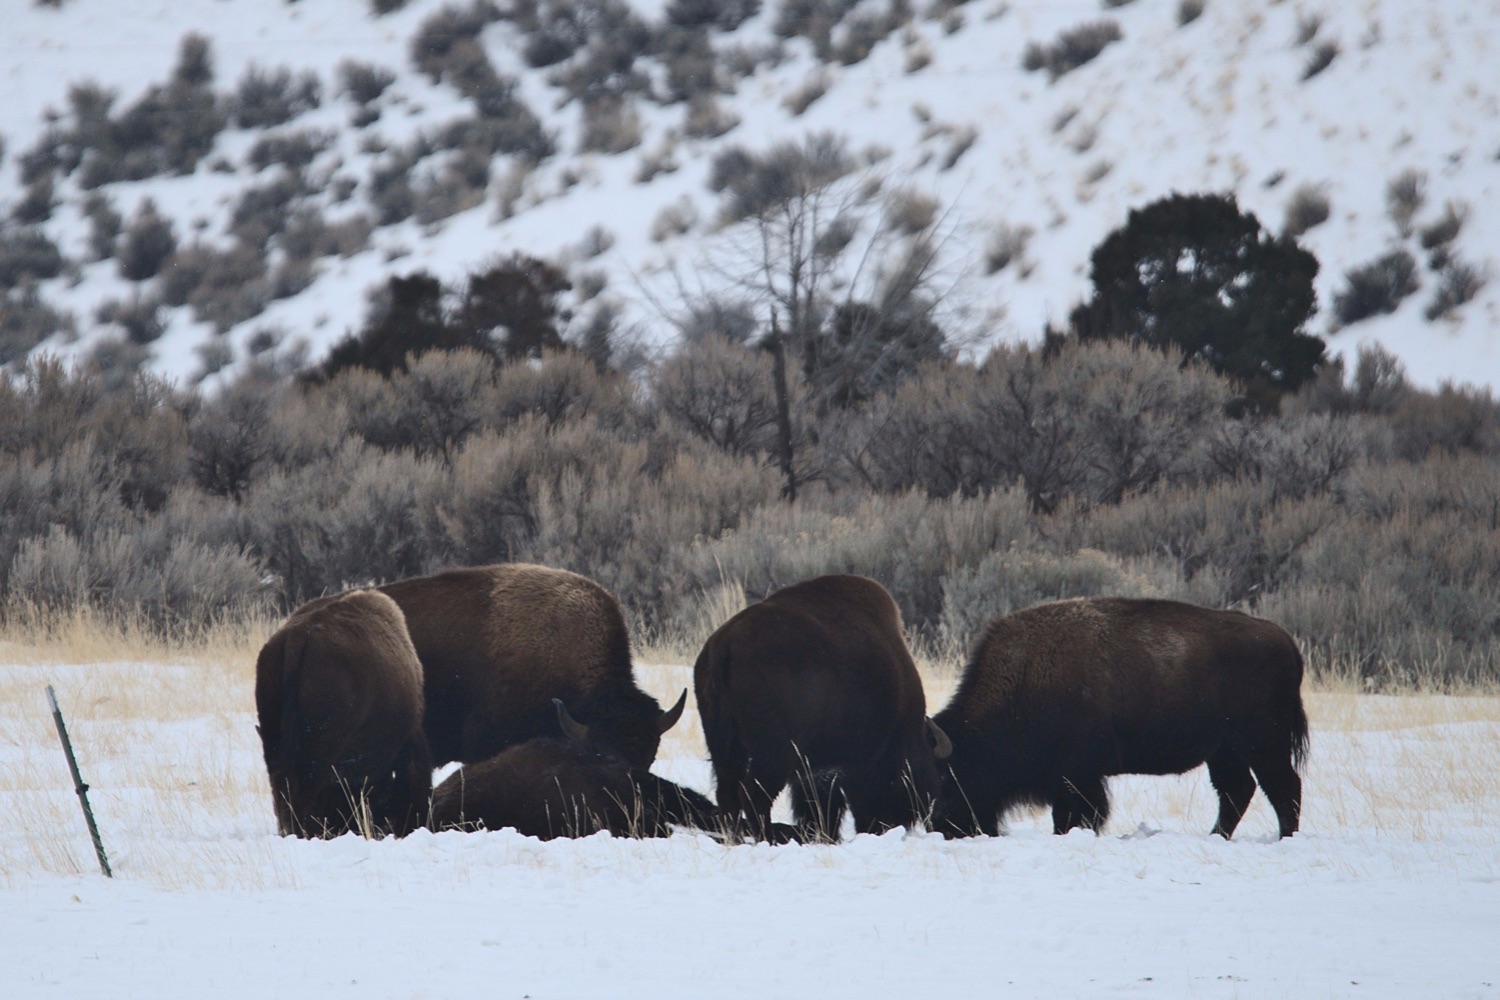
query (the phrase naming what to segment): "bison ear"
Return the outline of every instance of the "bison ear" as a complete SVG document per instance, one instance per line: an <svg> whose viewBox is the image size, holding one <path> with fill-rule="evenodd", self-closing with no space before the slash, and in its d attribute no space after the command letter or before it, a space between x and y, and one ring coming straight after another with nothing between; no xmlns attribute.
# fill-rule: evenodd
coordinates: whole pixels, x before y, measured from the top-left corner
<svg viewBox="0 0 1500 1000"><path fill-rule="evenodd" d="M685 688L674 706L660 715L658 733L663 734L679 721L684 711L687 692Z"/></svg>
<svg viewBox="0 0 1500 1000"><path fill-rule="evenodd" d="M554 698L552 700L556 708L560 727L564 735L569 739L579 743L587 743L589 731L588 726L578 722L571 716L562 700Z"/></svg>
<svg viewBox="0 0 1500 1000"><path fill-rule="evenodd" d="M937 723L929 717L924 720L933 745L934 756L940 760L949 758L954 750L950 739Z"/></svg>

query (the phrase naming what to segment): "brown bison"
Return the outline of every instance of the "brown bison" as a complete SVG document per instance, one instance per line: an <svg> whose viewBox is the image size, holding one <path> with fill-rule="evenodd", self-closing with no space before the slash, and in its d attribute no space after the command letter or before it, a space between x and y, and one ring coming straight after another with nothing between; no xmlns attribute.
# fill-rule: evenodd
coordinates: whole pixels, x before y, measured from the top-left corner
<svg viewBox="0 0 1500 1000"><path fill-rule="evenodd" d="M634 683L626 624L616 599L595 581L567 571L529 564L504 564L451 570L392 583L377 588L399 604L425 675L425 727L434 763L483 761L509 746L541 736L562 736L553 698L561 699L593 742L614 749L632 766L645 771L655 758L661 735L681 717L687 691L668 712Z"/></svg>
<svg viewBox="0 0 1500 1000"><path fill-rule="evenodd" d="M936 718L954 744L937 824L945 833L997 835L1002 815L1016 805L1050 805L1056 834L1081 826L1098 831L1110 812L1105 778L1121 773L1180 774L1206 762L1221 805L1213 832L1230 838L1259 784L1276 812L1282 837L1298 830L1301 799L1300 767L1308 748L1308 726L1300 696L1304 662L1293 639L1280 626L1245 614L1162 600L1095 598L1044 604L993 620L977 644L955 695Z"/></svg>
<svg viewBox="0 0 1500 1000"><path fill-rule="evenodd" d="M716 809L703 795L645 771L632 769L619 754L571 740L539 738L511 747L488 760L464 766L441 783L433 793L431 819L433 829L514 828L520 833L542 839L583 836L605 829L618 836L653 837L668 836L672 824L702 828L715 826Z"/></svg>
<svg viewBox="0 0 1500 1000"><path fill-rule="evenodd" d="M433 768L423 732L422 670L396 602L377 592L362 589L298 609L267 642L258 656L255 692L260 732L279 830L284 835L333 836L370 827L376 831L404 835L425 821Z"/></svg>
<svg viewBox="0 0 1500 1000"><path fill-rule="evenodd" d="M917 671L903 640L899 609L880 583L858 576L832 575L792 585L739 612L709 637L694 666L695 691L713 767L721 816L730 829L766 839L786 839L787 829L770 821L773 800L790 781L798 835L836 840L846 806L861 833L924 821L940 788L936 759L950 750L945 735L925 717L925 699Z"/></svg>

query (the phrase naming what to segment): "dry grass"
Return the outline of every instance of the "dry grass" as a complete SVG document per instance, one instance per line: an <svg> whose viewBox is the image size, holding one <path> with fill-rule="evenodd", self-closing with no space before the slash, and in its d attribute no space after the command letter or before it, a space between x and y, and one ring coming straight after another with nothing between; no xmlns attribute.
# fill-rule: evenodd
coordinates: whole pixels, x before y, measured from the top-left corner
<svg viewBox="0 0 1500 1000"><path fill-rule="evenodd" d="M117 876L176 889L299 884L294 857L278 839L254 724L252 663L275 621L238 623L162 642L137 625L82 614L56 623L9 628L0 639L0 800L10 820L0 827L0 884L15 884L38 874L71 875L93 872L96 866L43 694L48 683L55 685ZM1500 823L1500 698L1494 693L1369 695L1354 682L1337 678L1311 686L1305 695L1314 735L1306 782L1304 830L1321 837L1373 832L1417 842ZM1128 834L1142 827L1185 833L1209 829L1217 803L1202 769L1181 777L1123 777L1112 782L1114 808L1108 834ZM701 620L690 634L669 639L642 637L637 644L637 680L664 705L692 686L692 659L706 634L745 604L743 592L731 585L704 602ZM667 776L710 791L701 723L691 696L682 720L662 740L660 771ZM930 713L942 708L956 682L962 658L953 652L918 648ZM1270 837L1276 823L1258 795L1239 836ZM1047 827L1046 816L1017 817L1013 828Z"/></svg>

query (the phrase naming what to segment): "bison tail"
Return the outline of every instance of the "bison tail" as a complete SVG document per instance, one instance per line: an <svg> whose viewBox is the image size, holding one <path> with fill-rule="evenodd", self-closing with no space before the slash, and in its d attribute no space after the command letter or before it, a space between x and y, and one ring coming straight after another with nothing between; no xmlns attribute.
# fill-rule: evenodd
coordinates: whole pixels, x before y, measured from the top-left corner
<svg viewBox="0 0 1500 1000"><path fill-rule="evenodd" d="M1308 757L1310 740L1309 725L1301 697L1301 684L1304 671L1304 664L1300 651L1294 648L1297 664L1296 681L1284 697L1283 717L1289 739L1293 767L1300 773Z"/></svg>
<svg viewBox="0 0 1500 1000"><path fill-rule="evenodd" d="M1288 716L1288 725L1291 747L1292 762L1297 771L1301 772L1308 757L1310 742L1310 736L1308 720L1299 694L1294 697L1289 709Z"/></svg>

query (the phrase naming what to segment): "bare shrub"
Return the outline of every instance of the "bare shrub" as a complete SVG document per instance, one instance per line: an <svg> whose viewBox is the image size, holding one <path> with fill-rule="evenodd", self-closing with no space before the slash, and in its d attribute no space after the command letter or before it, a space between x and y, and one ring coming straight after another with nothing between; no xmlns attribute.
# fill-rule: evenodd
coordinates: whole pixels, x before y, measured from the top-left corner
<svg viewBox="0 0 1500 1000"><path fill-rule="evenodd" d="M1176 598L1181 596L1180 575L1166 559L1125 559L1090 548L1059 554L1038 548L1014 546L987 554L976 563L961 566L944 575L942 611L935 630L936 645L953 659L961 661L991 619L1043 602L1095 596L1120 596Z"/></svg>
<svg viewBox="0 0 1500 1000"><path fill-rule="evenodd" d="M492 413L494 425L503 426L529 418L538 418L549 427L577 421L590 421L610 430L619 430L635 423L633 403L634 386L629 380L615 373L603 370L579 350L547 350L532 364L505 366L497 376Z"/></svg>
<svg viewBox="0 0 1500 1000"><path fill-rule="evenodd" d="M1468 218L1469 210L1468 204L1451 200L1445 203L1443 213L1435 220L1419 230L1419 241L1424 250L1432 251L1446 247L1456 239Z"/></svg>
<svg viewBox="0 0 1500 1000"><path fill-rule="evenodd" d="M428 225L482 204L489 180L490 157L480 149L465 149L449 156L427 169L419 170L413 177L410 189L416 222Z"/></svg>
<svg viewBox="0 0 1500 1000"><path fill-rule="evenodd" d="M327 459L292 470L272 469L251 486L242 505L247 540L269 571L276 575L284 602L293 606L318 595L358 584L418 575L436 567L434 552L445 554L434 537L429 501L442 474L440 463L402 452L387 453L352 440Z"/></svg>
<svg viewBox="0 0 1500 1000"><path fill-rule="evenodd" d="M1326 40L1317 44L1309 54L1303 68L1301 79L1307 81L1318 75L1328 68L1341 52L1340 46L1332 40Z"/></svg>
<svg viewBox="0 0 1500 1000"><path fill-rule="evenodd" d="M1203 13L1206 5L1205 0L1179 0L1177 12L1177 22L1179 26L1185 26L1197 20Z"/></svg>
<svg viewBox="0 0 1500 1000"><path fill-rule="evenodd" d="M883 221L886 226L892 230L910 236L929 231L937 223L940 204L935 197L911 188L902 188L887 196Z"/></svg>
<svg viewBox="0 0 1500 1000"><path fill-rule="evenodd" d="M1440 273L1438 288L1431 302L1423 312L1429 322L1445 317L1460 306L1472 300L1487 282L1487 274L1479 268L1456 258L1450 258L1445 264Z"/></svg>
<svg viewBox="0 0 1500 1000"><path fill-rule="evenodd" d="M495 407L495 362L491 356L469 349L450 351L429 351L410 359L405 369L382 376L366 368L346 369L327 388L349 413L349 428L370 443L385 450L409 449L419 456L437 456L448 462L467 438L487 426Z"/></svg>
<svg viewBox="0 0 1500 1000"><path fill-rule="evenodd" d="M1080 25L1063 33L1049 45L1029 42L1023 54L1023 68L1029 71L1046 70L1050 80L1055 80L1093 60L1111 43L1121 40L1123 35L1117 22L1110 20L1100 20Z"/></svg>
<svg viewBox="0 0 1500 1000"><path fill-rule="evenodd" d="M278 126L318 107L321 101L321 84L315 72L307 71L294 75L288 68L266 69L251 63L242 74L230 105L232 120L237 127L252 129Z"/></svg>
<svg viewBox="0 0 1500 1000"><path fill-rule="evenodd" d="M1326 221L1330 217L1331 209L1329 197L1322 186L1305 184L1299 186L1293 193L1288 203L1282 229L1283 236L1294 239Z"/></svg>
<svg viewBox="0 0 1500 1000"><path fill-rule="evenodd" d="M198 320L210 323L221 333L261 313L271 299L265 253L260 249L242 243L222 251L200 248L202 256L199 278L186 299Z"/></svg>
<svg viewBox="0 0 1500 1000"><path fill-rule="evenodd" d="M16 226L0 220L0 288L14 289L28 282L48 280L62 273L66 262L57 246L39 226Z"/></svg>
<svg viewBox="0 0 1500 1000"><path fill-rule="evenodd" d="M139 345L151 343L160 337L165 330L160 299L152 295L142 295L137 290L129 299L122 301L110 300L102 304L96 313L96 318L100 323L118 324L130 342Z"/></svg>
<svg viewBox="0 0 1500 1000"><path fill-rule="evenodd" d="M741 119L732 112L728 111L710 94L698 94L689 99L683 126L684 134L690 138L707 139L717 138L738 126Z"/></svg>
<svg viewBox="0 0 1500 1000"><path fill-rule="evenodd" d="M710 334L684 343L654 371L650 382L653 398L665 415L685 430L736 457L770 452L776 428L776 407L769 353L753 351L716 334Z"/></svg>
<svg viewBox="0 0 1500 1000"><path fill-rule="evenodd" d="M14 206L11 211L11 219L23 225L35 225L49 220L58 202L55 193L53 174L48 173L34 179L27 187L25 194Z"/></svg>
<svg viewBox="0 0 1500 1000"><path fill-rule="evenodd" d="M995 274L1005 269L1014 262L1024 271L1026 266L1024 262L1026 249L1034 233L1032 227L1026 225L1014 226L1007 223L1001 223L992 232L985 249L985 266L987 274Z"/></svg>
<svg viewBox="0 0 1500 1000"><path fill-rule="evenodd" d="M686 27L710 26L725 32L732 32L760 10L761 0L671 0L664 12L669 23Z"/></svg>
<svg viewBox="0 0 1500 1000"><path fill-rule="evenodd" d="M1226 424L1214 434L1208 446L1212 463L1229 478L1262 484L1269 488L1271 498L1318 496L1332 491L1363 456L1359 431L1348 418L1325 415L1312 415L1285 421L1249 418Z"/></svg>
<svg viewBox="0 0 1500 1000"><path fill-rule="evenodd" d="M84 543L56 524L46 535L24 541L9 572L11 587L36 605L56 612L90 607L135 614L165 630L209 621L226 614L246 615L264 607L263 570L244 554L230 547L210 548L187 538L168 536L161 525L152 524L128 531L110 530Z"/></svg>
<svg viewBox="0 0 1500 1000"><path fill-rule="evenodd" d="M657 214L652 223L649 235L654 242L662 242L672 237L684 235L692 231L699 221L696 206L689 196L684 195L676 201L664 206Z"/></svg>
<svg viewBox="0 0 1500 1000"><path fill-rule="evenodd" d="M707 541L690 553L685 572L704 591L730 580L742 581L747 596L755 599L798 580L833 572L857 573L878 579L895 595L908 628L930 636L935 632L944 610L944 577L961 567L976 565L992 552L1030 548L1037 542L1024 495L1016 491L999 491L978 497L931 500L916 492L852 498L845 502L812 494L791 505L769 503L743 518L734 532Z"/></svg>
<svg viewBox="0 0 1500 1000"><path fill-rule="evenodd" d="M19 286L7 289L0 297L0 366L8 365L25 356L34 348L49 338L59 335L68 337L76 332L76 322L71 313L58 310L42 299L34 282L26 281Z"/></svg>
<svg viewBox="0 0 1500 1000"><path fill-rule="evenodd" d="M844 65L854 65L866 59L876 46L909 21L912 16L911 5L901 0L888 3L883 10L863 10L845 18L837 33L837 40L833 45L830 53L835 60Z"/></svg>
<svg viewBox="0 0 1500 1000"><path fill-rule="evenodd" d="M124 233L118 255L120 274L128 280L139 282L155 276L169 257L175 252L177 245L176 235L170 220L160 215L153 200L149 198L142 200Z"/></svg>
<svg viewBox="0 0 1500 1000"><path fill-rule="evenodd" d="M376 65L355 60L343 60L336 70L340 93L349 97L355 104L364 107L379 99L396 80L396 75L393 71Z"/></svg>
<svg viewBox="0 0 1500 1000"><path fill-rule="evenodd" d="M1398 248L1367 264L1352 269L1345 274L1346 288L1335 295L1334 314L1340 325L1348 325L1377 315L1392 313L1398 308L1402 300L1414 293L1419 287L1416 261L1408 251Z"/></svg>
<svg viewBox="0 0 1500 1000"><path fill-rule="evenodd" d="M105 260L114 256L117 242L123 229L123 218L106 195L96 191L84 196L83 211L90 223L88 242L94 260Z"/></svg>
<svg viewBox="0 0 1500 1000"><path fill-rule="evenodd" d="M956 365L927 366L913 379L873 407L867 427L850 458L868 482L884 490L923 488L936 495L972 495L998 487L1020 486L1038 511L1053 511L1069 494L1109 503L1164 479L1193 478L1202 460L1193 453L1229 394L1225 381L1195 366L1179 370L1180 358L1117 344L1106 347L1074 348L1049 361L1025 349L997 348L978 370Z"/></svg>
<svg viewBox="0 0 1500 1000"><path fill-rule="evenodd" d="M1500 408L1487 388L1444 384L1435 392L1409 392L1402 399L1392 418L1397 455L1411 461L1420 461L1435 452L1454 454L1469 452L1493 456L1500 452Z"/></svg>
<svg viewBox="0 0 1500 1000"><path fill-rule="evenodd" d="M602 95L584 101L582 133L579 142L580 152L622 153L639 145L643 134L642 120L633 102L619 95Z"/></svg>
<svg viewBox="0 0 1500 1000"><path fill-rule="evenodd" d="M709 188L725 195L724 218L731 222L750 217L830 183L852 172L856 165L844 139L831 133L817 133L798 143L780 143L758 157L737 146L729 147L715 157L710 169Z"/></svg>
<svg viewBox="0 0 1500 1000"><path fill-rule="evenodd" d="M424 20L410 43L410 55L414 65L434 83L441 82L450 69L454 50L466 42L472 43L485 26L499 17L499 9L489 0L473 0L468 5L446 4Z"/></svg>
<svg viewBox="0 0 1500 1000"><path fill-rule="evenodd" d="M206 493L239 501L270 458L269 425L273 396L259 379L237 379L215 398L204 403L188 427L188 469L195 484Z"/></svg>
<svg viewBox="0 0 1500 1000"><path fill-rule="evenodd" d="M1386 201L1388 214L1403 237L1411 235L1413 220L1425 203L1427 180L1425 172L1408 168L1388 182L1386 189Z"/></svg>
<svg viewBox="0 0 1500 1000"><path fill-rule="evenodd" d="M800 116L813 104L827 93L829 79L826 73L820 70L813 73L798 87L787 94L782 103L785 108L795 116Z"/></svg>
<svg viewBox="0 0 1500 1000"><path fill-rule="evenodd" d="M257 170L276 165L281 165L294 172L303 170L319 155L330 147L334 139L333 133L325 130L304 128L262 136L251 147L247 154L247 162Z"/></svg>
<svg viewBox="0 0 1500 1000"><path fill-rule="evenodd" d="M665 64L666 72L665 82L668 98L672 101L688 101L698 97L711 97L719 88L715 53L706 27L672 25L659 32L656 43L659 59Z"/></svg>
<svg viewBox="0 0 1500 1000"><path fill-rule="evenodd" d="M231 213L230 229L241 241L254 245L262 244L283 231L296 203L309 193L308 181L301 176L280 170L267 181L247 188L242 192Z"/></svg>
<svg viewBox="0 0 1500 1000"><path fill-rule="evenodd" d="M1370 344L1359 347L1351 391L1355 408L1362 412L1388 415L1394 412L1410 390L1404 366L1398 358L1377 344Z"/></svg>
<svg viewBox="0 0 1500 1000"><path fill-rule="evenodd" d="M1177 565L1182 575L1184 600L1218 606L1253 603L1297 576L1303 551L1339 513L1334 501L1327 497L1292 498L1275 496L1272 489L1264 483L1223 481L1205 486L1159 487L1114 505L1095 508L1070 537L1071 543L1129 557L1166 557Z"/></svg>
<svg viewBox="0 0 1500 1000"><path fill-rule="evenodd" d="M1298 12L1294 45L1300 47L1310 44L1317 36L1321 29L1324 22L1323 16L1315 12Z"/></svg>

